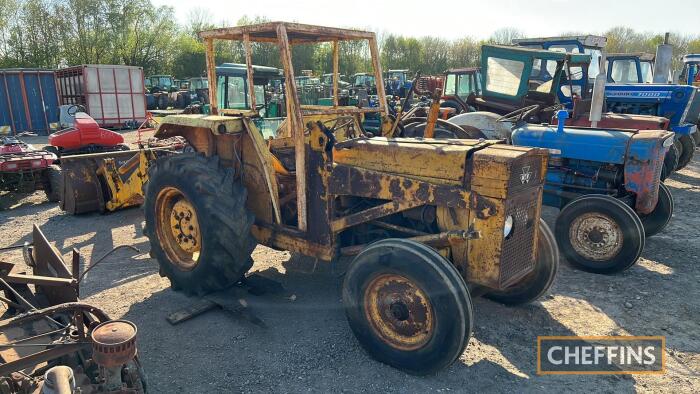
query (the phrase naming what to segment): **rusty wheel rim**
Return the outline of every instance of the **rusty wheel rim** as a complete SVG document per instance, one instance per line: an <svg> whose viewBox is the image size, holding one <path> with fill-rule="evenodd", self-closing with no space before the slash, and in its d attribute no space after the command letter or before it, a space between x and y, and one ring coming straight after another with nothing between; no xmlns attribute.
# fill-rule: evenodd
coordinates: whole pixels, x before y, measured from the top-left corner
<svg viewBox="0 0 700 394"><path fill-rule="evenodd" d="M156 198L156 233L160 243L171 263L183 270L192 270L197 266L201 249L201 234L196 211L184 194L174 187L167 187L160 191Z"/></svg>
<svg viewBox="0 0 700 394"><path fill-rule="evenodd" d="M365 316L370 323L370 327L384 342L397 349L408 351L418 349L427 343L433 335L435 324L433 308L425 292L409 279L397 274L383 274L374 278L366 288L364 296L364 306Z"/></svg>
<svg viewBox="0 0 700 394"><path fill-rule="evenodd" d="M610 217L601 213L593 212L584 214L576 218L572 223L569 229L569 236L573 247L576 252L587 259L595 261L606 261L611 259L617 255L622 249L623 245L623 232L619 225Z"/></svg>

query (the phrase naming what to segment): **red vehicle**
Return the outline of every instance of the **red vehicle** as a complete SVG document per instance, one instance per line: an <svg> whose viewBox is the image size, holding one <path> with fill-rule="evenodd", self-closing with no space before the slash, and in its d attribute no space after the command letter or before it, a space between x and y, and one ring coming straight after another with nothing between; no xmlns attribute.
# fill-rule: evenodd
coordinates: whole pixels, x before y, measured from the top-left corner
<svg viewBox="0 0 700 394"><path fill-rule="evenodd" d="M44 148L57 154L57 156L90 153L129 150L128 146L124 145L124 139L122 135L116 132L99 127L98 123L79 106L73 106L68 111L69 115L74 116L74 124L73 128L59 131L49 136L49 145Z"/></svg>
<svg viewBox="0 0 700 394"><path fill-rule="evenodd" d="M45 150L38 150L14 137L0 137L0 191L19 192L32 192L36 190L44 190L50 202L59 201L60 183L61 176L60 167L52 163L58 158L52 153Z"/></svg>

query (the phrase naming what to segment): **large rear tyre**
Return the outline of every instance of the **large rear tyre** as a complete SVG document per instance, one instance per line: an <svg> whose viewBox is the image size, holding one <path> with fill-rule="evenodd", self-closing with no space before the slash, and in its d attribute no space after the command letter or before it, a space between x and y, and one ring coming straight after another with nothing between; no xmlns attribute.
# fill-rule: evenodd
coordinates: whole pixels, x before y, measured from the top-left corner
<svg viewBox="0 0 700 394"><path fill-rule="evenodd" d="M473 316L471 299L466 284L452 264L431 248L413 241L398 239L385 239L372 244L356 256L347 272L343 287L343 304L350 327L363 348L375 359L411 374L422 375L433 373L450 365L465 351L471 331Z"/></svg>
<svg viewBox="0 0 700 394"><path fill-rule="evenodd" d="M683 135L679 137L679 141L682 147L681 153L679 157L679 161L676 170L679 170L685 167L692 159L694 154L695 148L695 143L690 135Z"/></svg>
<svg viewBox="0 0 700 394"><path fill-rule="evenodd" d="M181 290L186 293L200 295L225 288L238 281L252 266L251 254L256 244L250 232L254 217L245 207L246 189L239 183L234 181L232 170L219 167L218 157L207 157L193 153L184 153L179 155L160 158L151 168L145 196L146 233L151 245L151 255L158 260L162 274L168 277L174 290Z"/></svg>
<svg viewBox="0 0 700 394"><path fill-rule="evenodd" d="M700 144L700 131L696 131L695 133L691 134L692 137L694 141L696 146L699 146Z"/></svg>
<svg viewBox="0 0 700 394"><path fill-rule="evenodd" d="M554 235L542 218L540 219L536 263L533 271L525 277L519 282L508 288L501 291L492 291L486 294L485 297L507 305L516 305L525 304L536 300L543 296L549 289L553 283L556 276L559 263L559 256Z"/></svg>
<svg viewBox="0 0 700 394"><path fill-rule="evenodd" d="M671 220L674 208L674 200L672 195L667 186L662 183L659 186L659 194L657 204L653 211L646 215L639 215L644 228L645 234L648 237L659 233L666 227Z"/></svg>
<svg viewBox="0 0 700 394"><path fill-rule="evenodd" d="M669 148L665 156L661 174L661 179L662 181L669 177L675 170L678 165L679 155L680 157L680 152L676 143L673 143Z"/></svg>
<svg viewBox="0 0 700 394"><path fill-rule="evenodd" d="M167 110L169 106L169 98L167 93L161 93L157 98L157 106L159 110Z"/></svg>
<svg viewBox="0 0 700 394"><path fill-rule="evenodd" d="M613 197L605 195L592 194L577 198L563 208L556 219L555 235L560 252L575 266L586 271L602 274L610 274L624 271L635 263L643 251L645 234L643 226L637 214L627 205Z"/></svg>
<svg viewBox="0 0 700 394"><path fill-rule="evenodd" d="M45 170L44 191L47 197L48 201L53 202L59 202L61 198L62 194L62 173L61 168L57 165L51 165Z"/></svg>

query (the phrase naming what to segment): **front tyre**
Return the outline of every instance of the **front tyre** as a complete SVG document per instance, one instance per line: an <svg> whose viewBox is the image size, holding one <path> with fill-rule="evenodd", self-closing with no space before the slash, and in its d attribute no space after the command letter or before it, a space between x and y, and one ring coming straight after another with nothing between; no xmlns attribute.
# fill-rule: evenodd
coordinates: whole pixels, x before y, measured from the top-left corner
<svg viewBox="0 0 700 394"><path fill-rule="evenodd" d="M375 359L411 374L423 375L436 372L452 364L465 350L471 331L473 316L471 299L464 281L452 264L433 249L417 242L399 239L386 239L372 244L355 257L347 272L343 287L343 304L350 327L363 348Z"/></svg>
<svg viewBox="0 0 700 394"><path fill-rule="evenodd" d="M592 194L580 197L572 201L561 210L556 220L555 235L560 252L565 256L570 263L586 271L602 274L610 274L624 271L635 263L643 251L645 234L643 226L638 216L631 208L615 198L607 195Z"/></svg>
<svg viewBox="0 0 700 394"><path fill-rule="evenodd" d="M51 165L44 171L44 191L46 195L49 202L60 202L62 195L62 188L63 184L62 179L62 173L61 168L57 165Z"/></svg>
<svg viewBox="0 0 700 394"><path fill-rule="evenodd" d="M659 186L659 191L658 200L656 206L652 212L646 215L639 215L644 228L645 234L648 237L659 233L666 227L672 218L674 207L674 202L673 197L669 189L665 184L661 183Z"/></svg>
<svg viewBox="0 0 700 394"><path fill-rule="evenodd" d="M692 159L694 154L695 148L695 142L690 135L682 135L679 137L679 141L682 147L681 152L676 170L679 170L685 167Z"/></svg>
<svg viewBox="0 0 700 394"><path fill-rule="evenodd" d="M486 294L485 297L507 305L519 305L528 303L536 300L543 296L550 288L556 276L559 263L559 256L554 235L542 218L540 219L536 263L533 271L511 287L500 291L492 291Z"/></svg>
<svg viewBox="0 0 700 394"><path fill-rule="evenodd" d="M242 185L234 180L232 170L219 167L218 157L207 157L192 153L160 158L151 169L145 195L146 234L151 244L151 255L158 260L162 274L170 279L173 289L187 293L200 295L225 288L238 281L252 265L251 253L256 244L250 232L254 216L245 208L246 190Z"/></svg>

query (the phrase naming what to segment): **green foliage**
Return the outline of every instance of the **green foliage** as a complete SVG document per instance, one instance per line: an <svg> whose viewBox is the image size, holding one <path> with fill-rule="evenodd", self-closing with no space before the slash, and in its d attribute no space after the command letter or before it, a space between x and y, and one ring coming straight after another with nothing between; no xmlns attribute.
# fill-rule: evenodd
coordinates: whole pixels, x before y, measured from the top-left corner
<svg viewBox="0 0 700 394"><path fill-rule="evenodd" d="M53 68L81 64L121 64L142 66L147 74L166 74L181 78L204 75L205 69L205 47L197 32L218 27L211 21L214 17L208 11L196 8L191 11L185 24L180 26L175 22L174 9L166 6L154 7L150 0L0 0L0 67L30 67ZM485 42L469 37L451 40L431 36L415 37L388 34L380 35L380 58L383 69L407 69L425 74L438 74L449 68L479 66L480 46L485 43L509 44L513 38L523 37L522 31L512 28L497 29ZM655 52L656 45L663 43L663 35L637 31L620 25L602 33L608 37L607 52ZM313 70L316 75L332 71L332 44L324 43L293 46L293 66L297 75L303 70ZM371 70L369 50L366 42L342 41L339 45L340 73L347 75ZM252 43L252 62L259 65L280 66L279 48L273 43ZM245 62L243 44L238 42L216 41L217 64L225 62ZM691 37L672 34L670 38L676 55L675 66L679 67L681 57L687 53L700 53L700 36ZM268 18L242 16L235 24L242 25L268 22Z"/></svg>

